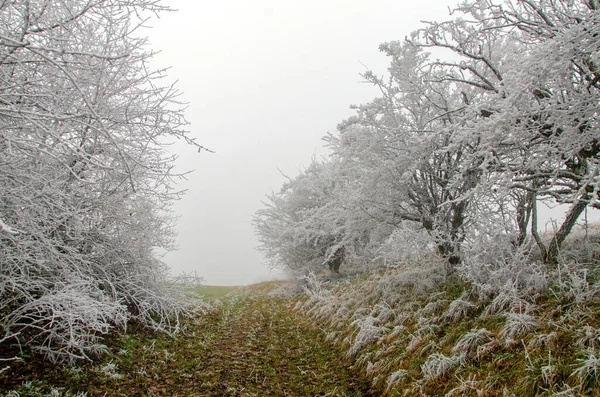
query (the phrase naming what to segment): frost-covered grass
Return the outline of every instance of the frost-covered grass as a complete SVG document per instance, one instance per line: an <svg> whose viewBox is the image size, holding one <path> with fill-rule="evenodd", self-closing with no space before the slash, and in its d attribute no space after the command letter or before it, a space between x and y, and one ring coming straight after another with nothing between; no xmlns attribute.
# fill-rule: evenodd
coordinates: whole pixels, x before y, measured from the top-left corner
<svg viewBox="0 0 600 397"><path fill-rule="evenodd" d="M160 385L165 385L164 380L171 376L171 372L177 370L177 376L185 377L192 374L193 366L205 353L224 323L220 321L220 309L214 308L197 312L192 316L182 319L180 333L175 337L169 334L153 332L143 325L131 325L126 335L112 333L105 340L105 352L93 361L85 361L69 364L52 365L43 360L27 357L22 360L10 363L11 368L0 375L0 397L58 397L114 395L136 395L141 389L148 390L152 388L155 396L160 389Z"/></svg>
<svg viewBox="0 0 600 397"><path fill-rule="evenodd" d="M304 281L306 295L296 303L296 309L310 315L320 324L327 336L345 350L382 395L499 396L577 396L596 395L600 382L600 288L597 265L562 265L553 269L533 263L523 264L524 257L512 261L478 266L475 262L465 264L456 277L444 278L443 264L431 259L424 263L393 268L366 275L327 280L312 277Z"/></svg>
<svg viewBox="0 0 600 397"><path fill-rule="evenodd" d="M200 316L188 318L182 322L183 331L174 338L164 334L149 333L140 328L132 331L126 337L115 337L108 345L109 350L101 361L75 366L48 366L43 362L25 363L0 376L0 397L70 397L137 396L241 396L252 397L275 396L370 396L368 383L349 368L349 360L329 343L320 329L303 314L293 310L287 298L273 297L281 283L270 282L239 289L223 299L213 301L212 310ZM33 383L26 379L37 379Z"/></svg>
<svg viewBox="0 0 600 397"><path fill-rule="evenodd" d="M478 282L461 273L451 278L443 277L443 262L430 259L424 263L387 269L360 276L325 278L309 275L293 291L305 291L291 298L281 283L264 283L251 288L243 288L225 299L214 301L214 310L202 317L184 322L184 333L178 338L139 332L114 340L104 361L64 370L58 376L62 382L25 384L24 379L15 380L9 372L0 373L0 381L19 387L12 390L24 396L48 396L52 387L63 394L85 392L91 395L113 395L141 388L154 395L170 395L200 387L213 395L275 395L292 390L284 378L313 389L297 389L296 395L314 395L320 386L334 385L330 395L343 395L341 385L356 394L358 385L362 391L368 390L363 384L352 384L353 371L358 371L357 382L363 377L370 381L374 395L443 396L595 396L600 385L600 301L597 269L562 265L556 269L533 268L512 275L500 267L481 266ZM26 386L41 393L25 392ZM496 272L491 277L484 277L485 272Z"/></svg>

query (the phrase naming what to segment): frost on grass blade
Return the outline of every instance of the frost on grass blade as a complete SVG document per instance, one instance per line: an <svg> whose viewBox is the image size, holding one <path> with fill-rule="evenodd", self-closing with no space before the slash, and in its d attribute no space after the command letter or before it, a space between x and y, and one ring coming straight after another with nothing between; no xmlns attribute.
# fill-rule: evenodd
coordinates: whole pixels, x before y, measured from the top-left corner
<svg viewBox="0 0 600 397"><path fill-rule="evenodd" d="M589 388L597 386L600 378L600 355L594 350L587 351L587 357L578 359L578 364L571 376L578 380L581 387Z"/></svg>
<svg viewBox="0 0 600 397"><path fill-rule="evenodd" d="M463 335L458 341L453 348L452 351L453 354L458 354L462 353L469 357L474 357L477 352L479 347L491 340L491 333L487 329L484 328L480 329L474 329Z"/></svg>
<svg viewBox="0 0 600 397"><path fill-rule="evenodd" d="M500 332L499 337L504 339L507 343L518 337L522 337L526 335L530 332L538 328L538 322L535 317L524 313L506 313L506 321L504 326Z"/></svg>
<svg viewBox="0 0 600 397"><path fill-rule="evenodd" d="M461 354L454 356L448 357L440 353L434 353L428 357L424 364L422 364L421 369L423 377L426 381L432 381L440 379L444 379L448 377L454 369L464 363L465 356Z"/></svg>

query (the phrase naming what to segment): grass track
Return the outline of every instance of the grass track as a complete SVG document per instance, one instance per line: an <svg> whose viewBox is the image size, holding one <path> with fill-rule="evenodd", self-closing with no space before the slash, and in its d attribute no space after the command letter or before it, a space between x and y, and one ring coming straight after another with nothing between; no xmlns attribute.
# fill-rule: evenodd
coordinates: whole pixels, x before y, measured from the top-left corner
<svg viewBox="0 0 600 397"><path fill-rule="evenodd" d="M209 357L207 369L203 374L200 395L221 396L359 396L368 395L367 385L356 381L354 376L346 368L346 363L340 360L329 344L324 341L322 333L290 310L284 301L260 298L252 298L243 303L241 308L222 337L215 341Z"/></svg>
<svg viewBox="0 0 600 397"><path fill-rule="evenodd" d="M69 369L37 364L33 360L15 366L15 372L0 375L0 396L12 389L17 390L20 396L48 396L52 387L63 396L85 393L89 396L335 396L369 396L368 383L363 381L348 369L349 364L324 339L324 334L303 316L292 310L290 301L270 298L264 294L274 286L263 283L227 298L216 310L204 317L188 322L185 333L174 339L154 334L134 333L113 343L112 353L101 362ZM225 290L221 289L211 291L213 297L221 297ZM21 385L26 381L30 381L28 388Z"/></svg>

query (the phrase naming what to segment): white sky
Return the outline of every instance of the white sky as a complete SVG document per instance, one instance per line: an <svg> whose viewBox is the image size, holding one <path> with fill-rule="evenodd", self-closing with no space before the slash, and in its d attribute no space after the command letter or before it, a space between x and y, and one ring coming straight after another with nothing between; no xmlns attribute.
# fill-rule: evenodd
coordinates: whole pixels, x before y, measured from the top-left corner
<svg viewBox="0 0 600 397"><path fill-rule="evenodd" d="M217 152L197 154L193 148L175 147L180 156L179 170L196 169L180 187L188 190L187 196L173 207L181 217L178 224L178 251L170 253L164 258L175 273L195 271L207 284L222 285L246 284L279 276L268 271L265 259L255 249L258 244L251 222L252 215L261 207L266 194L279 190L284 181L278 169L294 177L314 154L323 153L321 137L329 131L333 132L340 121L353 114L348 105L367 102L377 95L375 88L361 82L360 73L365 71L365 65L381 76L390 62L377 48L381 42L401 39L421 26L420 20L444 20L448 18L448 5L455 5L458 0L372 0L368 1L340 0L226 0L212 1L172 0L164 2L180 11L162 15L148 32L153 48L162 51L155 59L156 67L173 66L168 75L184 93L183 100L190 103L186 114L197 141Z"/></svg>

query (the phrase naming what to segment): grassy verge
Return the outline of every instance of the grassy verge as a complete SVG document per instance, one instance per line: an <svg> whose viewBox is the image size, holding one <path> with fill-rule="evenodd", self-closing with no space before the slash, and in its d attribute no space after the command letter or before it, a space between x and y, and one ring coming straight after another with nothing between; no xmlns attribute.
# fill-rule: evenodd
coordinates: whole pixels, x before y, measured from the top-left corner
<svg viewBox="0 0 600 397"><path fill-rule="evenodd" d="M382 395L397 396L487 396L491 397L552 396L597 396L600 389L600 286L593 270L565 270L560 277L549 273L547 286L538 288L536 293L520 290L513 284L502 285L495 293L483 298L468 284L455 279L443 279L441 268L396 269L328 284L315 279L309 286L309 298L298 303L297 308L312 317L353 361L355 367L372 380L372 387Z"/></svg>

